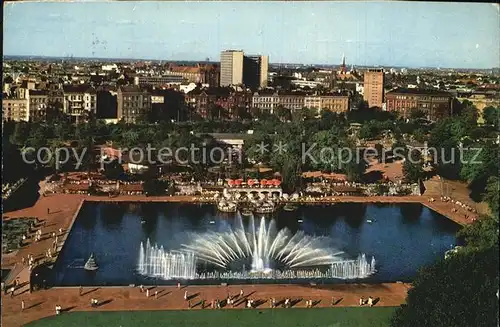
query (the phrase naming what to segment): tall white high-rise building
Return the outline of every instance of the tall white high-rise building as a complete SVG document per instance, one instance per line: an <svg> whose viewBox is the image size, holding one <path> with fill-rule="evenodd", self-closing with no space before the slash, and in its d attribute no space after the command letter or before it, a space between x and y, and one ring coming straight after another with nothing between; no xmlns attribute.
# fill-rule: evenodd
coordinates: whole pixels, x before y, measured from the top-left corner
<svg viewBox="0 0 500 327"><path fill-rule="evenodd" d="M243 84L243 67L244 55L242 50L226 50L221 52L220 69L220 86L224 86L235 85Z"/></svg>

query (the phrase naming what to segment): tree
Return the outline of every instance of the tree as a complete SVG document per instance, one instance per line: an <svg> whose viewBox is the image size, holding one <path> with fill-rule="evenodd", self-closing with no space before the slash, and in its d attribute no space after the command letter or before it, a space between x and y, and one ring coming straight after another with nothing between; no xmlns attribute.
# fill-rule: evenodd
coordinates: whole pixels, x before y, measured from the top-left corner
<svg viewBox="0 0 500 327"><path fill-rule="evenodd" d="M499 124L500 116L500 107L497 107L489 106L483 109L483 118L485 123L491 125L498 128Z"/></svg>
<svg viewBox="0 0 500 327"><path fill-rule="evenodd" d="M284 157L283 164L279 170L282 177L282 186L285 191L289 192L293 192L296 190L300 180L302 172L300 162L300 158L294 156L289 154L285 154Z"/></svg>
<svg viewBox="0 0 500 327"><path fill-rule="evenodd" d="M457 135L456 132L462 129L453 128L454 120L459 118L452 119L450 118L438 122L435 127L431 130L429 138L429 146L436 150L436 156L434 159L434 163L438 174L445 177L455 179L459 177L460 169L461 165L460 160L451 159L459 154L458 144L460 140L461 136Z"/></svg>
<svg viewBox="0 0 500 327"><path fill-rule="evenodd" d="M473 144L469 147L462 149L462 158L461 156L462 165L460 173L461 178L469 182L469 187L471 190L471 197L475 198L479 198L481 194L485 192L489 176L497 176L500 168L499 161L500 158L498 146L493 142L489 142L485 144Z"/></svg>
<svg viewBox="0 0 500 327"><path fill-rule="evenodd" d="M113 180L117 180L123 175L124 171L122 165L117 161L119 160L114 160L109 163L104 164L104 174L107 179Z"/></svg>
<svg viewBox="0 0 500 327"><path fill-rule="evenodd" d="M376 157L379 161L383 159L384 155L383 154L384 148L382 144L378 143L376 143L374 147L376 152Z"/></svg>
<svg viewBox="0 0 500 327"><path fill-rule="evenodd" d="M10 140L12 143L22 147L26 145L28 140L30 129L30 125L27 123L23 122L19 122L15 124L14 130L10 138Z"/></svg>
<svg viewBox="0 0 500 327"><path fill-rule="evenodd" d="M211 120L222 120L227 118L228 116L228 112L223 107L219 105L214 103L210 103L208 106L208 110L209 116Z"/></svg>
<svg viewBox="0 0 500 327"><path fill-rule="evenodd" d="M422 157L420 151L409 151L405 161L403 165L403 172L404 180L409 183L414 183L423 178L424 174L422 166Z"/></svg>
<svg viewBox="0 0 500 327"><path fill-rule="evenodd" d="M365 172L368 165L366 161L364 160L364 156L357 154L358 149L354 148L350 150L353 156L350 160L346 160L349 158L342 158L343 163L347 162L348 163L343 165L343 169L346 175L348 180L352 182L361 182L363 176Z"/></svg>
<svg viewBox="0 0 500 327"><path fill-rule="evenodd" d="M496 326L498 317L498 299L496 295L499 281L498 274L499 254L498 243L493 247L479 251L459 253L421 270L413 282L412 287L408 292L406 304L396 310L391 322L391 326L398 327L431 326L436 327L468 327L472 326L483 327Z"/></svg>
<svg viewBox="0 0 500 327"><path fill-rule="evenodd" d="M160 180L159 180L155 178L149 178L144 181L143 186L144 193L148 196L157 196L164 195L167 191L170 185L168 181Z"/></svg>
<svg viewBox="0 0 500 327"><path fill-rule="evenodd" d="M491 212L491 213L494 217L498 217L499 215L499 204L500 198L499 200L500 186L500 179L496 176L492 176L487 180L486 193L484 199L488 204L490 208Z"/></svg>
<svg viewBox="0 0 500 327"><path fill-rule="evenodd" d="M426 114L421 110L417 108L412 108L410 112L410 119L414 120L427 117L426 116Z"/></svg>
<svg viewBox="0 0 500 327"><path fill-rule="evenodd" d="M499 236L498 234L499 230L499 222L498 215L494 215L491 217L482 217L471 224L467 225L462 229L458 232L458 236L464 238L467 245L465 249L475 251L491 248L498 244ZM498 199L498 192L496 192L497 196Z"/></svg>
<svg viewBox="0 0 500 327"><path fill-rule="evenodd" d="M414 139L418 142L424 142L426 140L426 136L425 133L422 128L418 128L413 131L413 135Z"/></svg>
<svg viewBox="0 0 500 327"><path fill-rule="evenodd" d="M302 110L302 118L305 120L314 119L317 115L317 110L310 108L304 107Z"/></svg>
<svg viewBox="0 0 500 327"><path fill-rule="evenodd" d="M342 168L340 166L341 160L339 156L341 152L341 147L345 145L345 141L341 136L339 130L333 127L330 130L320 131L314 134L311 139L308 149L311 149L307 153L311 154L305 157L311 161L307 162L313 169L320 170L324 172L333 172L338 171Z"/></svg>
<svg viewBox="0 0 500 327"><path fill-rule="evenodd" d="M251 138L244 144L244 151L247 157L252 160L258 163L268 163L270 160L270 152L272 149L272 143L270 135L266 133L264 133L260 132L253 134Z"/></svg>
<svg viewBox="0 0 500 327"><path fill-rule="evenodd" d="M251 119L251 115L246 107L242 106L238 106L234 108L233 107L234 112L234 116L240 120L249 119Z"/></svg>
<svg viewBox="0 0 500 327"><path fill-rule="evenodd" d="M275 110L276 114L281 121L286 121L291 120L291 111L283 106L279 105Z"/></svg>
<svg viewBox="0 0 500 327"><path fill-rule="evenodd" d="M376 137L377 136L379 131L377 127L374 123L370 122L367 122L361 126L359 133L359 137L363 139L372 139Z"/></svg>

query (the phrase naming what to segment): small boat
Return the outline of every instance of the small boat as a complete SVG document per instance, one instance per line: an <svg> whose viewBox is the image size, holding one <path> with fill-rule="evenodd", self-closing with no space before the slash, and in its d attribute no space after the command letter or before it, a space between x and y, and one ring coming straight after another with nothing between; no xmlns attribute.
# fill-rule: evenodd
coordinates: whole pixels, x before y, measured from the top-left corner
<svg viewBox="0 0 500 327"><path fill-rule="evenodd" d="M213 224L215 224L215 222L216 221L212 220L208 223Z"/></svg>
<svg viewBox="0 0 500 327"><path fill-rule="evenodd" d="M87 261L84 266L84 269L88 271L95 271L99 268L95 261L93 253L92 253Z"/></svg>
<svg viewBox="0 0 500 327"><path fill-rule="evenodd" d="M237 204L233 202L221 201L217 203L217 207L219 211L229 213L235 213L237 210Z"/></svg>
<svg viewBox="0 0 500 327"><path fill-rule="evenodd" d="M287 204L282 208L286 211L292 212L293 211L297 210L297 206L291 205L292 204Z"/></svg>
<svg viewBox="0 0 500 327"><path fill-rule="evenodd" d="M372 223L373 221L369 219L365 221L368 223Z"/></svg>
<svg viewBox="0 0 500 327"><path fill-rule="evenodd" d="M273 202L269 201L267 202L261 203L260 205L255 208L255 212L261 214L268 214L273 213L275 212L277 208L275 204Z"/></svg>
<svg viewBox="0 0 500 327"><path fill-rule="evenodd" d="M303 223L303 220L301 219L298 220L299 223Z"/></svg>

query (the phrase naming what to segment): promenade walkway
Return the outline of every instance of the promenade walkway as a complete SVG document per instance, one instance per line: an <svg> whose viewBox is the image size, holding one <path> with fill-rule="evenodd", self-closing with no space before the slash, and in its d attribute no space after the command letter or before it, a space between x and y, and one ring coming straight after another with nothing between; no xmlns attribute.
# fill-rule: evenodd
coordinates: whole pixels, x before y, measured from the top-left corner
<svg viewBox="0 0 500 327"><path fill-rule="evenodd" d="M389 284L345 284L328 286L324 288L308 285L252 285L240 286L236 285L224 286L190 286L180 289L174 286L168 287L150 287L149 298L136 287L83 288L83 296L79 296L79 288L54 288L29 294L25 293L11 297L2 295L2 325L8 327L21 326L31 321L55 314L55 305L61 305L64 311L78 311L101 310L105 311L132 310L177 310L188 309L188 304L184 299L184 292L188 290L188 296L192 296L191 305L197 305L193 310L201 309L199 302L204 298L207 311L211 301L217 299L224 301L228 295L235 296L243 289L245 298L261 301L260 308L269 308L269 299L273 297L279 302L288 297L294 300L302 299L294 307L305 307L305 300L320 301L316 306L321 307L331 307L332 297L337 301L341 301L335 306L359 306L359 297L378 299L376 306L396 306L404 303L409 285L400 283ZM90 306L90 301L93 297L104 303L95 309ZM243 309L245 300L240 298L235 308L227 307L223 309ZM21 300L25 301L25 310L21 311ZM158 292L157 298L154 292Z"/></svg>

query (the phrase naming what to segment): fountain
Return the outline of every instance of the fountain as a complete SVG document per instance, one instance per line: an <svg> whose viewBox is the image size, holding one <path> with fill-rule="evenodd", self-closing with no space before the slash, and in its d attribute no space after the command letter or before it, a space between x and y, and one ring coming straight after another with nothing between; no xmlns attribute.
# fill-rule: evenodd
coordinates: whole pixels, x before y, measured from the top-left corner
<svg viewBox="0 0 500 327"><path fill-rule="evenodd" d="M229 264L238 261L251 260L251 272L261 272L272 269L271 265L275 263L281 266L292 268L319 266L326 266L342 260L340 256L344 252L326 248L322 244L323 238L305 235L301 230L293 236L286 228L276 232L276 224L273 219L267 226L264 216L260 221L259 227L257 227L253 216L250 216L249 228L245 230L241 216L235 218L235 228L224 232L209 232L198 234L192 234L192 242L182 245L184 249L195 253L198 258L221 268L227 269Z"/></svg>
<svg viewBox="0 0 500 327"><path fill-rule="evenodd" d="M190 242L182 245L182 249L178 251L166 251L161 247L151 245L148 239L145 245L141 242L139 255L138 272L143 275L165 279L306 279L328 278L343 279L351 279L366 278L375 272L375 260L373 256L369 263L364 254L359 255L358 259L350 260L343 258L343 252L324 246L324 237L308 236L302 230L293 235L286 228L278 231L274 219L268 224L263 216L257 228L253 215L251 215L248 229L244 228L242 218L238 215L235 219L235 227L222 232L209 232L192 234ZM219 269L213 272L197 272L196 265L198 261L205 262ZM245 262L249 262L251 267L248 272L245 268ZM234 271L235 264L243 265Z"/></svg>
<svg viewBox="0 0 500 327"><path fill-rule="evenodd" d="M152 246L148 239L145 248L143 243L141 243L139 257L138 272L143 275L165 279L191 279L195 278L196 272L196 260L193 253L175 252L169 252L164 250L163 247L159 247L156 245Z"/></svg>

